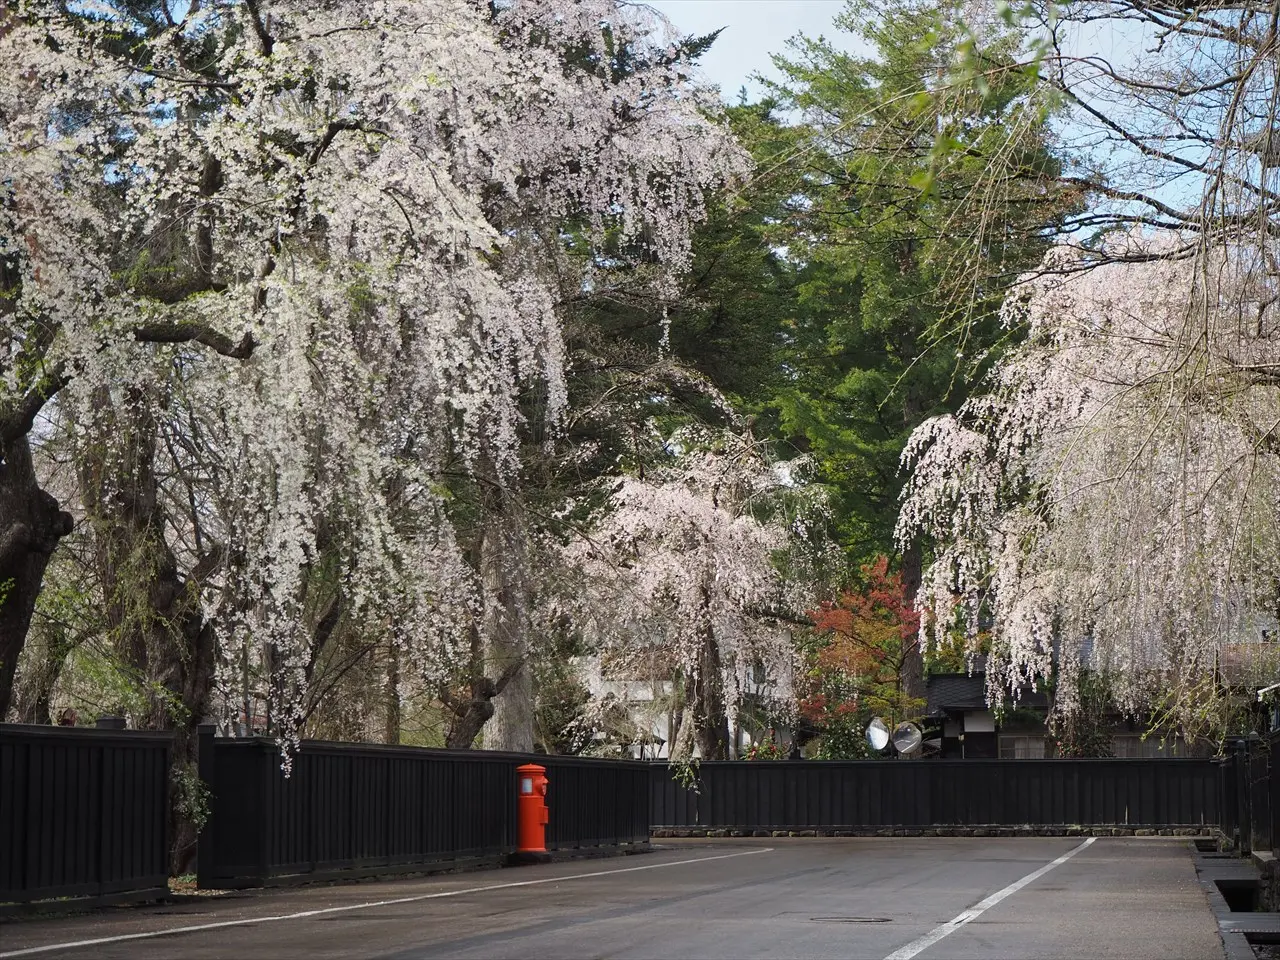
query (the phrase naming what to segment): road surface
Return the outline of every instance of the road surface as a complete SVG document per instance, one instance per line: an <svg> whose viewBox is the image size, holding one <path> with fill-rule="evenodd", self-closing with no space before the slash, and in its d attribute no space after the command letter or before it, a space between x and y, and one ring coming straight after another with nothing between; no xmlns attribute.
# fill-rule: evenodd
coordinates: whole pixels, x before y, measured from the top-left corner
<svg viewBox="0 0 1280 960"><path fill-rule="evenodd" d="M221 958L379 958L389 960L440 958L539 958L867 958L901 960L956 958L1123 958L1127 960L1221 960L1223 953L1217 927L1195 874L1188 840L1109 838L1086 842L1076 838L824 838L776 840L672 841L650 854L415 879L232 894L162 907L113 908L75 917L0 924L0 957Z"/></svg>

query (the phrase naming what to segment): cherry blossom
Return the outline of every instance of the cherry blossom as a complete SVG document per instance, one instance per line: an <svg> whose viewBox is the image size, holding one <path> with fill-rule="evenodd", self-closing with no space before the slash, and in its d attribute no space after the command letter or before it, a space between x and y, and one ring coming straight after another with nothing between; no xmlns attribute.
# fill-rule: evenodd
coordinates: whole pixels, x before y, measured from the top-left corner
<svg viewBox="0 0 1280 960"><path fill-rule="evenodd" d="M690 230L703 215L706 193L744 173L746 162L677 55L670 26L649 9L607 0L518 0L493 6L469 0L172 4L172 27L148 34L110 3L80 11L38 1L0 13L0 56L18 68L0 76L0 255L12 255L21 274L17 295L0 313L0 409L39 408L56 397L83 424L93 423L96 391L137 385L196 411L220 467L201 474L197 508L229 558L205 586L227 664L242 645L276 650L281 716L297 710L309 655L302 606L308 579L323 557L337 557L350 610L389 627L423 671L445 670L476 609L480 587L449 526L437 472L446 460L490 464L505 478L518 469L522 389L538 383L553 426L566 404L557 271L564 270L563 231L573 228L587 245L619 245L677 272L688 263ZM126 56L114 38L122 32L137 41ZM32 379L31 351L44 374Z"/></svg>
<svg viewBox="0 0 1280 960"><path fill-rule="evenodd" d="M930 420L915 432L903 457L913 471L904 494L899 536L925 536L936 546L918 600L932 641L958 625L975 638L980 621L990 618L993 643L988 692L997 701L1060 670L1059 704L1073 710L1072 680L1084 667L1114 674L1121 704L1135 711L1172 692L1174 699L1215 670L1222 645L1256 639L1257 617L1274 617L1280 598L1280 548L1273 531L1280 496L1280 328L1276 282L1247 247L1205 253L1199 258L1166 258L1187 239L1157 232L1113 237L1095 262L1088 253L1055 248L1039 271L1024 278L1006 302L1005 321L1027 335L997 366L988 393L968 401L957 415Z"/></svg>
<svg viewBox="0 0 1280 960"><path fill-rule="evenodd" d="M746 437L686 430L678 432L669 445L681 452L669 464L614 483L606 512L588 538L576 538L565 550L566 561L580 572L577 597L569 608L571 617L590 638L598 657L620 678L685 681L685 720L671 756L688 755L696 739L704 757L722 752L723 738L733 726L756 667L772 678L777 710L794 708L792 628L812 604L817 585L812 562L822 554L820 493L801 484L804 463L771 463Z"/></svg>

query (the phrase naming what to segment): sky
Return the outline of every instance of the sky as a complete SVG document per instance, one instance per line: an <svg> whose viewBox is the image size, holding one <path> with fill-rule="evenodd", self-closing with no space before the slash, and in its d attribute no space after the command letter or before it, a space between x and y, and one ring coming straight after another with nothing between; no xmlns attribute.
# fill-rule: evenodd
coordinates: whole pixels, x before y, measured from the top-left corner
<svg viewBox="0 0 1280 960"><path fill-rule="evenodd" d="M701 63L707 79L719 86L726 100L736 101L738 90L745 85L752 100L762 93L760 86L749 79L753 71L777 78L777 73L772 66L770 54L783 51L787 39L801 32L811 36L824 35L842 49L853 49L852 37L833 28L832 18L844 8L844 0L646 0L648 5L662 12L682 33L702 35L722 27L726 28Z"/></svg>
<svg viewBox="0 0 1280 960"><path fill-rule="evenodd" d="M832 19L844 9L845 0L637 0L662 12L682 34L702 35L723 27L724 31L700 62L705 78L720 88L721 95L729 102L737 102L739 88L746 86L749 100L759 99L763 92L761 85L750 78L756 72L778 79L769 55L785 51L787 40L801 32L811 36L824 36L840 49L869 54L867 45L835 27ZM1099 55L1124 66L1145 43L1139 33L1119 30L1112 24L1074 25L1066 35L1066 53ZM1200 195L1199 181L1188 186L1160 182L1140 184L1165 201L1180 205ZM1142 164L1142 159L1136 152L1111 144L1106 159L1111 165ZM1088 131L1069 122L1058 131L1070 137L1089 139Z"/></svg>

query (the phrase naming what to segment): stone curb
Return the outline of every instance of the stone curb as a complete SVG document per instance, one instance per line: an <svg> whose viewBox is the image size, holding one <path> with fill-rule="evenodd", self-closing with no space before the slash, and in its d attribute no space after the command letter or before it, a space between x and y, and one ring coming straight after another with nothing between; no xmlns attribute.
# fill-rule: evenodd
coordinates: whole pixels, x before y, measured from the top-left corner
<svg viewBox="0 0 1280 960"><path fill-rule="evenodd" d="M927 827L858 827L854 826L804 827L788 829L745 827L654 827L650 835L655 839L680 838L716 838L905 837L1127 837L1188 837L1211 836L1213 831L1208 827L1138 827L1119 825L1024 825L1012 827L1005 825L982 825L960 826L935 825Z"/></svg>
<svg viewBox="0 0 1280 960"><path fill-rule="evenodd" d="M1197 868L1197 876L1217 924L1225 955L1227 960L1256 960L1257 956L1244 933L1238 931L1224 929L1222 921L1238 918L1240 914L1233 914L1214 880ZM1198 863L1202 860L1197 852L1195 859Z"/></svg>

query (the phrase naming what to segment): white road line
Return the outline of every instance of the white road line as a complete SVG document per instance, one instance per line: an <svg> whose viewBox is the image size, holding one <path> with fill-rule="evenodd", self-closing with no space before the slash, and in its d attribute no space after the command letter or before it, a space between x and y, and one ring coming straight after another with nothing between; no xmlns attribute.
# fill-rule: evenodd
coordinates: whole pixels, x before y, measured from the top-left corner
<svg viewBox="0 0 1280 960"><path fill-rule="evenodd" d="M1090 837L1060 857L987 897L950 921L939 926L927 934L888 955L884 960L910 960L931 946L978 917L988 909L1065 862L1095 841L1096 837Z"/></svg>
<svg viewBox="0 0 1280 960"><path fill-rule="evenodd" d="M0 960L79 948L242 926L307 918L323 915L481 893L492 890L507 889L584 879L714 861L770 852L775 848L767 847L741 852L578 874L487 885L386 900L304 911L291 914L215 922L161 930L45 945L0 953Z"/></svg>

